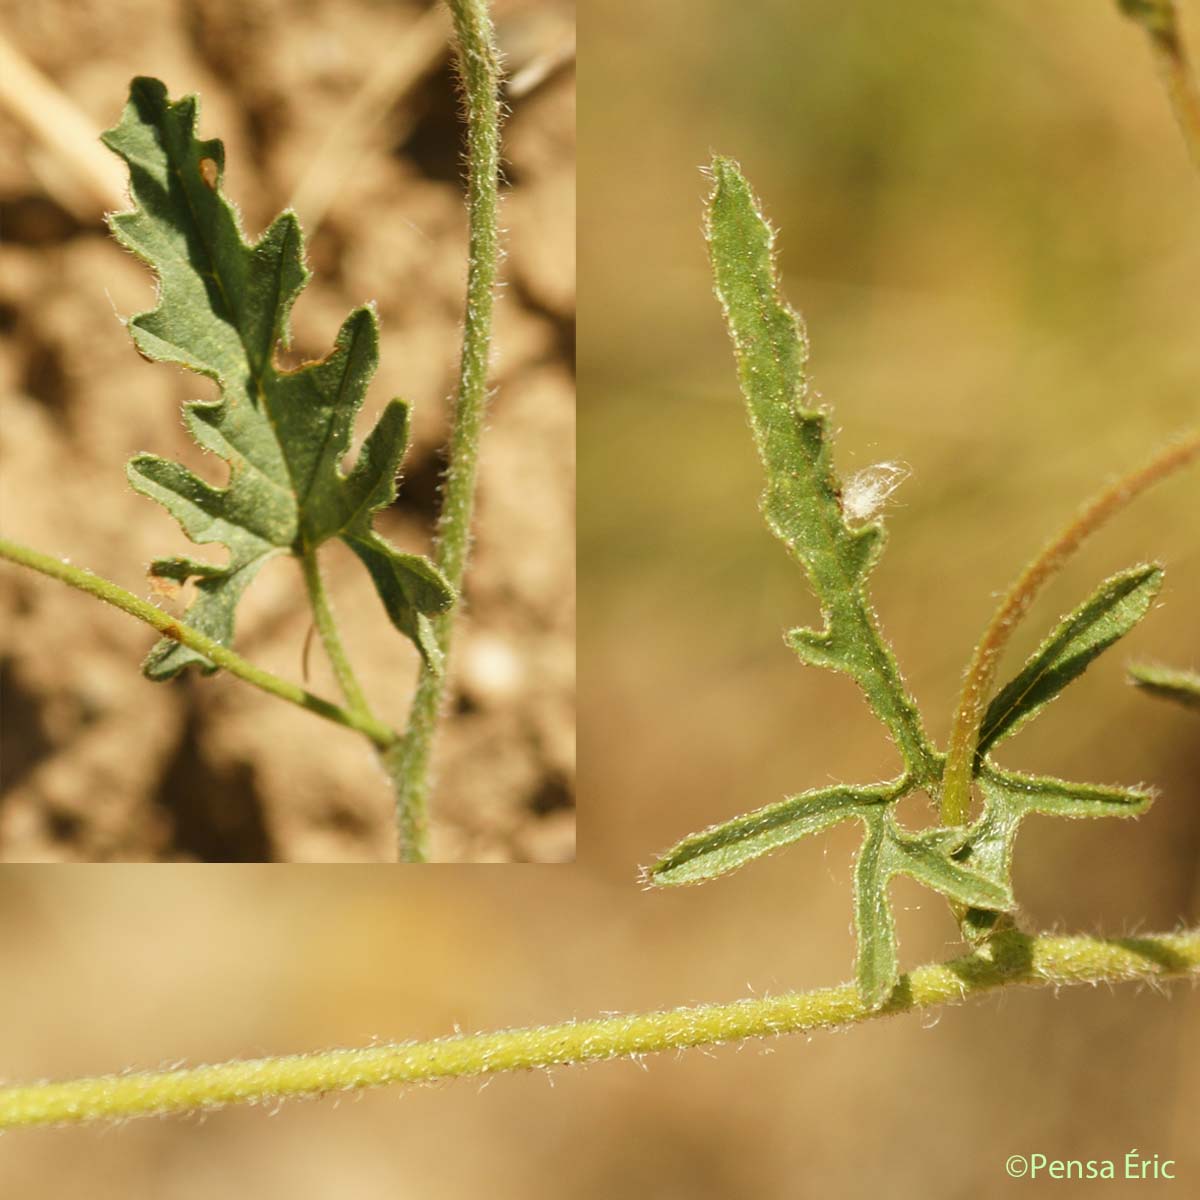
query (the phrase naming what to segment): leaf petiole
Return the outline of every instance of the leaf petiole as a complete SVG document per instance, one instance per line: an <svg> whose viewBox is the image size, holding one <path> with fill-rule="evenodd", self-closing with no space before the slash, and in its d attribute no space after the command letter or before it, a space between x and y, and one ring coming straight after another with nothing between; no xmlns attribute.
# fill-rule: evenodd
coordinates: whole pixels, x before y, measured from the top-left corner
<svg viewBox="0 0 1200 1200"><path fill-rule="evenodd" d="M315 549L309 548L301 557L302 568L316 627L339 684L351 711L363 716L372 717L371 710L343 646L328 598Z"/></svg>

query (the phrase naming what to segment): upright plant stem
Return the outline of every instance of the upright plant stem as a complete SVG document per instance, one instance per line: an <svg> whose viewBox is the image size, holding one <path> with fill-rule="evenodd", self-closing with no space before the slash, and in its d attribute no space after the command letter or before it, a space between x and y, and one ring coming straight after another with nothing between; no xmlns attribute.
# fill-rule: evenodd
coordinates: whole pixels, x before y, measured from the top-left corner
<svg viewBox="0 0 1200 1200"><path fill-rule="evenodd" d="M1176 0L1119 0L1121 9L1145 29L1180 129L1194 165L1200 170L1200 92L1181 33Z"/></svg>
<svg viewBox="0 0 1200 1200"><path fill-rule="evenodd" d="M1115 481L1083 507L1069 525L1027 566L1003 598L975 650L967 670L951 730L941 797L941 817L944 825L966 824L970 810L974 761L980 734L980 726L1004 647L1039 590L1090 534L1147 488L1200 456L1200 433L1194 433L1168 446L1140 469Z"/></svg>
<svg viewBox="0 0 1200 1200"><path fill-rule="evenodd" d="M383 750L397 740L395 732L363 711L348 711L249 663L231 650L109 580L40 552L0 538L0 557L32 569L100 599L153 627L160 633L197 651L219 667L261 689L324 718L362 733Z"/></svg>
<svg viewBox="0 0 1200 1200"><path fill-rule="evenodd" d="M328 599L320 569L316 550L310 548L302 557L302 568L316 627L343 693L352 711L369 716L371 710L344 649Z"/></svg>
<svg viewBox="0 0 1200 1200"><path fill-rule="evenodd" d="M469 258L463 342L448 461L434 557L439 567L459 595L470 546L479 445L486 405L494 291L498 272L499 70L487 0L447 0L454 23L467 126ZM399 860L419 863L427 858L430 763L443 700L453 625L452 614L442 614L432 622L443 657L442 672L424 665L404 737L384 757L396 791Z"/></svg>
<svg viewBox="0 0 1200 1200"><path fill-rule="evenodd" d="M1200 929L1181 933L1109 940L1086 937L1032 937L1011 931L997 936L989 948L943 964L926 965L903 977L886 1005L871 1010L853 985L672 1010L610 1016L594 1020L426 1041L229 1063L215 1066L99 1077L0 1089L0 1129L186 1111L286 1097L319 1096L331 1090L354 1090L585 1063L847 1025L961 1001L992 990L1019 984L1044 987L1195 977L1200 973Z"/></svg>

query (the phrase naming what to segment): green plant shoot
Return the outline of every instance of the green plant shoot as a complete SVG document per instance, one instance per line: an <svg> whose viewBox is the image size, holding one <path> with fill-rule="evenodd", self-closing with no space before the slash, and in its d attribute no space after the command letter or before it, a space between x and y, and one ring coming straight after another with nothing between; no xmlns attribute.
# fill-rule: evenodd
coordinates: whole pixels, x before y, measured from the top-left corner
<svg viewBox="0 0 1200 1200"><path fill-rule="evenodd" d="M408 440L408 407L396 398L387 405L347 474L342 471L355 420L378 361L378 323L370 304L348 315L328 356L289 371L276 364L277 349L288 346L288 312L308 279L296 214L285 210L253 245L242 236L236 211L223 193L224 151L221 141L196 138L197 98L170 101L158 79L135 78L121 121L102 138L128 165L133 209L109 217L116 239L151 267L159 279L158 305L127 322L138 351L150 361L170 361L214 380L219 398L185 404L185 425L198 444L227 463L227 484L215 487L177 463L143 452L127 466L132 487L162 504L194 543L223 545L229 556L223 565L179 556L152 561L150 575L168 593L195 579L196 595L180 620L104 578L1 537L0 557L40 572L119 608L164 634L142 666L150 680L169 680L190 664L210 673L222 667L251 685L369 737L394 788L400 861L426 862L430 759L442 708L452 609L466 569L484 412L500 245L497 217L500 140L499 64L486 0L446 0L455 31L467 129L469 259L462 355L434 561L396 549L374 527L374 516L396 498L396 478ZM341 539L366 567L391 623L415 644L423 662L417 691L403 735L376 718L345 652L322 580L317 551L332 539ZM315 624L348 707L342 708L247 662L232 650L236 605L266 561L285 554L299 560Z"/></svg>
<svg viewBox="0 0 1200 1200"><path fill-rule="evenodd" d="M854 875L858 989L871 1009L887 1003L900 976L888 884L896 874L908 874L949 899L970 938L986 937L1016 905L1011 886L1011 852L1019 822L1032 812L1071 817L1130 816L1145 811L1153 796L1145 789L1108 788L1024 775L1003 769L989 758L992 749L1030 720L1103 651L1144 617L1163 580L1161 568L1146 564L1115 575L1062 621L986 709L978 731L971 773L985 800L979 819L909 831L895 817L895 804L916 789L938 797L946 760L930 741L867 597L866 582L884 546L885 530L859 503L847 503L832 460L828 418L809 398L806 336L802 321L781 296L774 258L774 235L737 164L718 156L705 219L716 290L729 328L751 428L768 480L761 506L767 524L805 571L823 613L824 628L792 630L786 640L803 661L850 675L900 751L904 772L892 781L822 788L795 796L684 839L649 869L650 881L665 886L702 882L843 820L858 819L866 828Z"/></svg>

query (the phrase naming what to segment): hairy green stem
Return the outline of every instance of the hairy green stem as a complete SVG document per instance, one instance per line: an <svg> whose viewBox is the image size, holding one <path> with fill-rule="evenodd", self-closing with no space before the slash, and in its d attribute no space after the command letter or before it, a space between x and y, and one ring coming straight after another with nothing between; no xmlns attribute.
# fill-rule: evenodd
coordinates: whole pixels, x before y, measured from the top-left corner
<svg viewBox="0 0 1200 1200"><path fill-rule="evenodd" d="M462 354L435 553L436 564L459 595L469 551L480 439L486 406L494 293L498 273L499 70L487 0L447 0L455 29L467 129L469 257ZM403 739L384 758L396 790L398 840L400 861L423 861L427 858L430 763L443 700L453 626L453 616L445 613L432 620L443 661L441 672L424 665Z"/></svg>
<svg viewBox="0 0 1200 1200"><path fill-rule="evenodd" d="M48 576L100 599L153 627L162 634L200 653L219 667L261 689L317 715L363 734L383 750L394 744L397 734L384 724L364 713L346 710L251 664L229 649L167 613L108 580L55 558L0 537L0 557Z"/></svg>
<svg viewBox="0 0 1200 1200"><path fill-rule="evenodd" d="M970 813L972 780L981 724L1003 649L1043 584L1056 573L1088 536L1150 486L1183 467L1200 455L1200 433L1193 433L1170 444L1143 467L1115 481L1085 505L1065 529L1024 569L1002 600L973 653L964 680L952 726L942 786L941 819L946 826L965 825Z"/></svg>
<svg viewBox="0 0 1200 1200"><path fill-rule="evenodd" d="M1126 14L1143 27L1147 35L1179 127L1194 165L1200 170L1200 93L1188 54L1182 38L1176 0L1119 0L1119 6Z"/></svg>
<svg viewBox="0 0 1200 1200"><path fill-rule="evenodd" d="M0 1089L0 1128L79 1122L194 1110L285 1097L318 1096L330 1091L484 1076L529 1069L578 1064L846 1025L951 1003L1006 986L1026 985L1056 988L1073 984L1130 981L1152 982L1200 975L1200 928L1188 932L1109 940L1086 937L1032 937L1011 931L996 936L987 948L947 963L923 966L903 978L883 1008L868 1008L854 985L734 1002L420 1042L226 1063L221 1065L99 1077Z"/></svg>
<svg viewBox="0 0 1200 1200"><path fill-rule="evenodd" d="M352 712L372 718L370 707L354 672L341 640L334 615L330 606L315 548L308 548L301 558L304 577L317 630L340 686Z"/></svg>

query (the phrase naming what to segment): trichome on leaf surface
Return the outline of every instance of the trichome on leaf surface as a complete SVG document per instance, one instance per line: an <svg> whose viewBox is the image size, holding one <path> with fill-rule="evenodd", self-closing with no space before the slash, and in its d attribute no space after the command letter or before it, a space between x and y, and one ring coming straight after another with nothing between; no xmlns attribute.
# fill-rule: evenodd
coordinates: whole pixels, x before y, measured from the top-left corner
<svg viewBox="0 0 1200 1200"><path fill-rule="evenodd" d="M824 616L824 628L791 630L786 641L804 662L846 674L855 681L902 755L903 772L891 781L820 788L784 800L685 838L647 871L652 883L668 886L703 882L844 820L856 819L866 827L854 874L858 988L869 1007L883 1006L900 980L895 927L887 890L892 876L906 874L948 898L968 939L976 943L1010 921L1017 904L1011 886L1011 853L1021 819L1033 813L1070 817L1133 816L1146 810L1154 795L1145 788L1106 787L1026 774L999 765L992 751L1033 717L1146 614L1162 583L1162 568L1146 563L1109 577L1056 627L978 716L967 706L969 779L983 795L982 813L972 822L967 815L913 832L896 819L897 803L916 790L945 802L948 757L932 744L867 597L866 583L884 545L884 527L847 504L832 461L828 416L809 398L807 368L808 346L802 321L781 296L774 258L774 234L736 163L718 156L713 162L706 225L716 290L730 333L754 439L768 479L761 506L767 525L804 569ZM1140 473L1100 496L1031 567L982 645L963 691L969 705L983 692L1008 633L1038 586L1096 523L1143 487L1195 456L1200 444L1194 437L1170 448Z"/></svg>

